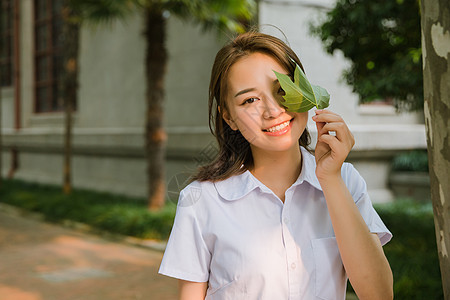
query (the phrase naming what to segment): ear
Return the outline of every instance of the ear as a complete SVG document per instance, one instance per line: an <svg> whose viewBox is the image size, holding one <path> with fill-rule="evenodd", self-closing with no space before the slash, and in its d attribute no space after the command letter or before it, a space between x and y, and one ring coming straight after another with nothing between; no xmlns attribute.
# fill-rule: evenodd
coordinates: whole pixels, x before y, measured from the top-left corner
<svg viewBox="0 0 450 300"><path fill-rule="evenodd" d="M223 109L222 116L225 121L230 127L231 129L235 131L239 129L238 128L236 124L232 118L231 117L229 113L226 109ZM219 113L221 112L221 108L219 105L218 109Z"/></svg>

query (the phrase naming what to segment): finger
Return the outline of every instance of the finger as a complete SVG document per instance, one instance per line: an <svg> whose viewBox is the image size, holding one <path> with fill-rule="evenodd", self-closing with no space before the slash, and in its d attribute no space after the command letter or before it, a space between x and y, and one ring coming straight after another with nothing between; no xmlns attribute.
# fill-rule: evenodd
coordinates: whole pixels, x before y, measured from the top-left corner
<svg viewBox="0 0 450 300"><path fill-rule="evenodd" d="M335 132L336 137L341 141L343 141L349 138L350 134L350 132L348 128L345 123L341 122L335 122L331 123L326 123L321 129L321 134L331 134L328 132Z"/></svg>
<svg viewBox="0 0 450 300"><path fill-rule="evenodd" d="M317 109L313 111L317 114L322 114L329 113L337 115L338 114L328 109Z"/></svg>
<svg viewBox="0 0 450 300"><path fill-rule="evenodd" d="M327 114L331 114L339 116L338 115L338 114L330 110L326 109L317 109L314 111L316 115Z"/></svg>
<svg viewBox="0 0 450 300"><path fill-rule="evenodd" d="M331 156L335 159L336 159L342 163L348 155L349 151L350 150L341 143L336 137L329 135L322 135L319 140L321 142L327 145L331 150Z"/></svg>
<svg viewBox="0 0 450 300"><path fill-rule="evenodd" d="M342 117L334 113L328 112L322 112L321 114L317 114L312 117L313 120L317 122L343 122L343 121Z"/></svg>
<svg viewBox="0 0 450 300"><path fill-rule="evenodd" d="M322 135L319 137L319 141L322 142L323 142L329 146L332 152L336 153L339 152L340 147L341 143L335 136L329 135Z"/></svg>
<svg viewBox="0 0 450 300"><path fill-rule="evenodd" d="M322 128L327 124L324 122L316 122L316 126L318 134L319 137L322 131Z"/></svg>
<svg viewBox="0 0 450 300"><path fill-rule="evenodd" d="M344 120L339 115L329 112L331 113L322 113L321 115L317 115L313 117L313 120L316 122L334 123L338 123L339 124L338 126L343 128L343 129L347 130L348 128ZM331 131L335 131L333 130L328 130Z"/></svg>
<svg viewBox="0 0 450 300"><path fill-rule="evenodd" d="M351 132L345 126L343 130L335 126L339 124L327 124L323 127L322 131L324 132L318 137L323 137L328 140L328 136L330 136L340 142L340 150L344 150L344 148L347 152L352 149L355 143L355 142L354 138ZM328 134L329 131L335 132L335 135L331 134ZM339 150L335 148L333 150L337 151Z"/></svg>
<svg viewBox="0 0 450 300"><path fill-rule="evenodd" d="M315 121L317 129L318 136L320 136L322 133L322 129L326 124L326 122L324 121L320 121L318 120L318 116L316 115L312 117L313 121Z"/></svg>

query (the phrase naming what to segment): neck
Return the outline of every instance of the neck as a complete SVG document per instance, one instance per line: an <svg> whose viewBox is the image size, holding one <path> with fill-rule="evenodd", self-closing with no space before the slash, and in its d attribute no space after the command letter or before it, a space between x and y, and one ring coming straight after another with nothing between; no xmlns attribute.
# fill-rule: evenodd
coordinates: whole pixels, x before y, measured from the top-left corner
<svg viewBox="0 0 450 300"><path fill-rule="evenodd" d="M280 152L276 152L260 151L252 149L253 160L254 164L250 170L255 177L268 187L284 201L284 193L297 179L301 171L301 165L302 155L299 147L295 146L286 151Z"/></svg>

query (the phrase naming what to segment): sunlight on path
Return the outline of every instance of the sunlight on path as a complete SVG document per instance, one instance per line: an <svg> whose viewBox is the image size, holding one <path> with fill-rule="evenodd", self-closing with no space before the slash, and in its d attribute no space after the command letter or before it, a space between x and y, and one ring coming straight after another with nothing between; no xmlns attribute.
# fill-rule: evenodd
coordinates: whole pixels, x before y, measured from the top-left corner
<svg viewBox="0 0 450 300"><path fill-rule="evenodd" d="M177 298L177 281L157 274L160 262L162 258L162 252L112 242L93 235L82 233L55 225L34 220L22 216L9 214L0 209L0 300L45 300L50 299L65 300L80 299L87 300L152 299L171 300Z"/></svg>

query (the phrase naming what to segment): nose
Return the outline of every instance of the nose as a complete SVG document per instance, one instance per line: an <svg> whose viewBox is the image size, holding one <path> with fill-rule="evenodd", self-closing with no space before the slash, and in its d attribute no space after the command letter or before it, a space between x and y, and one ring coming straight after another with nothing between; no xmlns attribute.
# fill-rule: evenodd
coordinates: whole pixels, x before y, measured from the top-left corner
<svg viewBox="0 0 450 300"><path fill-rule="evenodd" d="M265 97L264 101L264 108L263 117L267 119L275 118L279 116L281 114L285 112L285 109L281 106L280 105L277 100L272 97Z"/></svg>

